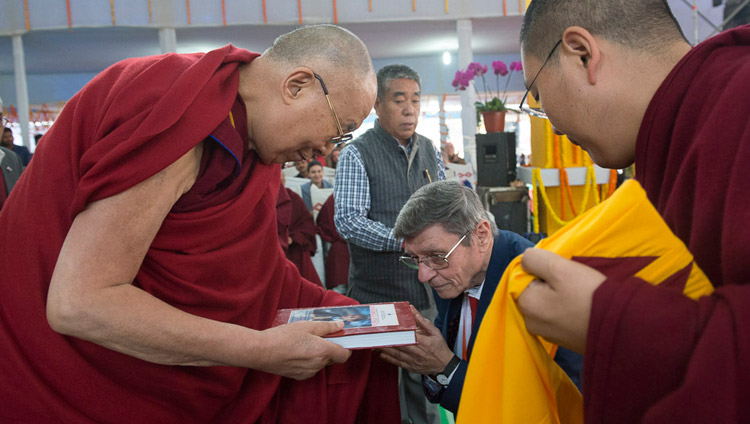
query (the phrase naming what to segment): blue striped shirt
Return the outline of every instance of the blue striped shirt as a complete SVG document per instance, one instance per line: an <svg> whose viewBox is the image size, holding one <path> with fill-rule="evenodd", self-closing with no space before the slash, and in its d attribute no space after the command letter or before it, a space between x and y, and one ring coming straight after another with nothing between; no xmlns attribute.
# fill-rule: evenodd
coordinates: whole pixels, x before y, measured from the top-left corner
<svg viewBox="0 0 750 424"><path fill-rule="evenodd" d="M362 247L375 251L400 251L403 240L394 237L392 228L387 227L382 223L368 218L371 202L369 182L363 160L359 152L354 145L348 145L341 153L336 168L336 174L334 188L334 199L335 203L334 222L341 237ZM438 169L437 180L445 180L445 167L439 150L435 149L437 157ZM410 156L413 143L411 139L407 146L399 145L405 151L406 155Z"/></svg>

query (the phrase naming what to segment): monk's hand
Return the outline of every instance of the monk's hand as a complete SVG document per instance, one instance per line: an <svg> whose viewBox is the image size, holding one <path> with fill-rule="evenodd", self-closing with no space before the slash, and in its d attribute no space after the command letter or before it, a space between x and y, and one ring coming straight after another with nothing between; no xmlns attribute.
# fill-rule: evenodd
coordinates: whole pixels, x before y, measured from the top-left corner
<svg viewBox="0 0 750 424"><path fill-rule="evenodd" d="M428 375L433 375L443 371L453 356L452 352L438 329L427 319L422 316L412 305L411 307L417 326L417 345L384 348L380 349L380 357L385 361L413 372Z"/></svg>
<svg viewBox="0 0 750 424"><path fill-rule="evenodd" d="M518 305L524 317L528 331L541 336L550 341L583 354L586 346L586 338L590 316L593 294L606 277L595 269L542 249L530 248L524 252L521 263L524 270L537 277L521 294L518 299Z"/></svg>
<svg viewBox="0 0 750 424"><path fill-rule="evenodd" d="M323 338L322 336L341 330L344 325L343 321L309 321L305 322L296 322L271 328L261 332L263 346L259 346L258 352L262 352L257 369L267 372L298 380L306 379L313 376L324 367L336 363L344 363L351 355L351 351L344 348Z"/></svg>

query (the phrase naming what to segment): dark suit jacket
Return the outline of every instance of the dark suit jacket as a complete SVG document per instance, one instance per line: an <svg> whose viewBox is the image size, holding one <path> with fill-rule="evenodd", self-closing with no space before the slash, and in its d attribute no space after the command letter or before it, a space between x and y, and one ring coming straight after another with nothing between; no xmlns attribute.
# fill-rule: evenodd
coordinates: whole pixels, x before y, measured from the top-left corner
<svg viewBox="0 0 750 424"><path fill-rule="evenodd" d="M470 358L473 346L480 324L489 305L502 275L509 264L515 257L523 253L526 248L534 246L531 242L517 234L509 231L500 230L495 238L492 252L484 283L468 347L468 353ZM443 392L438 401L444 409L457 413L461 393L469 361L462 360L455 372L450 383ZM448 341L448 324L460 314L462 303L462 296L452 299L442 299L433 291L438 313L435 322L436 327L441 330L443 337ZM452 350L454 346L449 346Z"/></svg>

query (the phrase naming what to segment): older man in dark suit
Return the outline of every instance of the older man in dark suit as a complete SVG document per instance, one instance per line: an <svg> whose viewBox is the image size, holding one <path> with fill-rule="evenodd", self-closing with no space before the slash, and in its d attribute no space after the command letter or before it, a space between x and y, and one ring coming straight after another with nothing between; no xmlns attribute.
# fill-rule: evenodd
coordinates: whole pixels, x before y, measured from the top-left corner
<svg viewBox="0 0 750 424"><path fill-rule="evenodd" d="M418 270L420 281L430 285L434 291L438 313L434 325L413 309L418 325L418 345L383 349L383 359L414 372L423 373L423 386L427 397L447 410L457 412L464 380L474 341L484 315L489 305L502 275L509 262L534 244L515 233L499 230L488 216L478 195L472 190L455 181L441 181L423 187L413 194L397 218L394 233L405 240L406 255L401 258L402 263ZM562 349L555 359L577 384L580 380L581 356Z"/></svg>

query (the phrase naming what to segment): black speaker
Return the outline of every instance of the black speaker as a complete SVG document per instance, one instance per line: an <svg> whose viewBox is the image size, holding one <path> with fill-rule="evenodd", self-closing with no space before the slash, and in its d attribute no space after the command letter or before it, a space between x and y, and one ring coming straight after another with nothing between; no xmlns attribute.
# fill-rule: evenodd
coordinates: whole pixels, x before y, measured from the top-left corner
<svg viewBox="0 0 750 424"><path fill-rule="evenodd" d="M478 186L495 187L509 186L510 182L516 180L516 157L515 152L516 148L515 137L515 133L509 132L497 132L486 134L477 134L476 137Z"/></svg>
<svg viewBox="0 0 750 424"><path fill-rule="evenodd" d="M514 232L523 235L528 232L528 191L523 188L517 188L505 187L490 189L486 192L485 197L486 206L494 216L497 227L501 229Z"/></svg>

